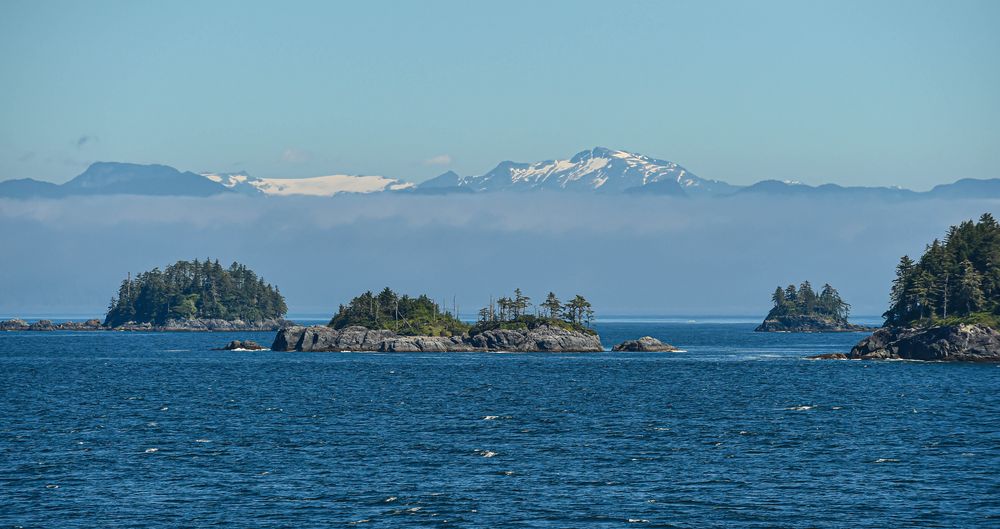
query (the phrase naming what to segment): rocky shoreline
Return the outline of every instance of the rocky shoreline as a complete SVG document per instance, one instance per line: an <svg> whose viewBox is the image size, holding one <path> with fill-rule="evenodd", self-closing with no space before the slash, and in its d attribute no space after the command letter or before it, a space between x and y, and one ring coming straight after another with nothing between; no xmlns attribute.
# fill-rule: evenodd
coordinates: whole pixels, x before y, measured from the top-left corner
<svg viewBox="0 0 1000 529"><path fill-rule="evenodd" d="M496 329L484 331L471 336L403 336L388 330L372 330L357 325L338 330L324 326L292 326L280 329L271 347L275 351L351 352L476 352L499 351L522 352L604 352L598 335L564 329L556 326L542 325L529 330Z"/></svg>
<svg viewBox="0 0 1000 529"><path fill-rule="evenodd" d="M612 351L619 352L679 352L680 349L649 336L644 336L635 340L628 340L612 347Z"/></svg>
<svg viewBox="0 0 1000 529"><path fill-rule="evenodd" d="M155 332L227 332L250 331L276 331L294 323L283 319L274 319L257 322L245 322L241 320L205 319L179 320L169 320L161 325L131 322L117 327L110 327L104 326L101 320L93 319L82 322L76 322L68 321L60 323L55 323L50 320L41 320L30 323L20 319L13 319L0 321L0 331L132 331Z"/></svg>
<svg viewBox="0 0 1000 529"><path fill-rule="evenodd" d="M777 318L766 319L756 328L754 332L790 332L813 333L836 332L863 332L874 331L876 328L852 324L845 321L840 321L830 318L811 316L785 316Z"/></svg>
<svg viewBox="0 0 1000 529"><path fill-rule="evenodd" d="M843 355L843 359L890 359L961 362L1000 362L1000 331L984 325L974 324L961 324L923 328L881 328L857 344L849 354Z"/></svg>

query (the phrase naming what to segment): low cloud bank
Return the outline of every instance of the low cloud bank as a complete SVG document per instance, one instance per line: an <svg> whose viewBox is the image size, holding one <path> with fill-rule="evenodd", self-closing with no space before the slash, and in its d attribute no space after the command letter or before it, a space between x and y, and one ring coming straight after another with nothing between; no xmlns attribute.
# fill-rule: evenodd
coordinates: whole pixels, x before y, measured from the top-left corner
<svg viewBox="0 0 1000 529"><path fill-rule="evenodd" d="M458 196L351 196L328 199L299 198L261 199L233 196L211 198L85 197L57 200L0 200L1 314L103 314L109 297L128 271L137 272L183 259L214 257L225 263L240 260L280 287L293 313L329 313L359 291L388 285L405 292L426 292L449 303L454 295L463 313L472 313L491 296L520 288L537 299L551 289L564 296L582 292L602 314L708 315L754 315L766 312L774 285L805 280L833 283L854 307L854 314L878 314L884 310L895 264L902 254L918 255L932 238L942 237L949 225L990 212L1000 214L998 201L930 201L894 203L752 197L699 201L662 197L605 196L535 193Z"/></svg>

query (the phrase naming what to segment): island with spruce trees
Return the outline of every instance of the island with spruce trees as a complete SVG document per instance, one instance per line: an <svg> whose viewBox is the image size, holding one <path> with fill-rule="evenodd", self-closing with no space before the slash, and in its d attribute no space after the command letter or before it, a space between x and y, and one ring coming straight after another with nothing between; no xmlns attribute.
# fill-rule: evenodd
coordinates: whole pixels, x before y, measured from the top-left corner
<svg viewBox="0 0 1000 529"><path fill-rule="evenodd" d="M825 284L818 295L814 290L809 281L805 281L797 288L792 284L782 289L779 285L772 295L773 307L762 322L754 331L758 332L850 332L869 331L874 329L847 322L850 306L830 284Z"/></svg>
<svg viewBox="0 0 1000 529"><path fill-rule="evenodd" d="M269 284L246 266L235 262L226 269L216 260L196 261L178 261L162 270L158 268L123 279L116 296L112 297L105 320L93 319L83 322L66 322L56 324L49 320L28 323L19 319L0 321L0 331L56 331L60 330L83 331L110 330L137 331L274 331L291 324L283 318L287 311L285 300L277 288Z"/></svg>
<svg viewBox="0 0 1000 529"><path fill-rule="evenodd" d="M949 229L944 241L934 240L917 262L904 255L896 268L896 276L890 291L890 308L884 313L885 325L856 345L849 353L838 357L854 359L898 359L944 361L1000 362L1000 242L1000 226L991 214L981 215L978 222L966 221Z"/></svg>
<svg viewBox="0 0 1000 529"><path fill-rule="evenodd" d="M270 349L277 351L374 352L450 352L493 351L528 352L598 352L603 350L598 334L590 326L594 316L591 304L579 294L564 304L552 293L529 315L530 299L517 289L511 297L501 297L479 311L479 320L473 324L463 322L455 316L456 309L447 310L426 295L414 297L399 294L386 287L379 293L365 292L340 307L327 326L291 326L280 329Z"/></svg>

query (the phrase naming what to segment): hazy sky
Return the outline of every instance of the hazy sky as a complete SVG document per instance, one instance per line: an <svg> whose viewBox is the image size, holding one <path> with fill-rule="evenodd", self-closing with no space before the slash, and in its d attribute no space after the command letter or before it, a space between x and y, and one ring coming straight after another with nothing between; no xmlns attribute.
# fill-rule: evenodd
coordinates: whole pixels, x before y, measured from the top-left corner
<svg viewBox="0 0 1000 529"><path fill-rule="evenodd" d="M5 0L0 8L0 179L29 177L62 182L97 160L166 163L185 170L246 171L258 176L293 177L338 173L380 174L419 181L452 168L462 174L483 173L503 158L526 161L568 156L596 145L630 150L676 161L700 176L744 184L767 178L924 188L962 177L1000 177L1000 1L566 2L181 2L124 1L54 2Z"/></svg>

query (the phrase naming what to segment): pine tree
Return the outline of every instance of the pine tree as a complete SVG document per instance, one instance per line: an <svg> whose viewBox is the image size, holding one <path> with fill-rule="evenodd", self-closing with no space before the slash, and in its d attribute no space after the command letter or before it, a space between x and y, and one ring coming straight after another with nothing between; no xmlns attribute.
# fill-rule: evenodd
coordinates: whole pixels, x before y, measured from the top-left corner
<svg viewBox="0 0 1000 529"><path fill-rule="evenodd" d="M546 312L548 318L559 318L562 308L562 304L553 292L549 292L545 300L541 305Z"/></svg>

